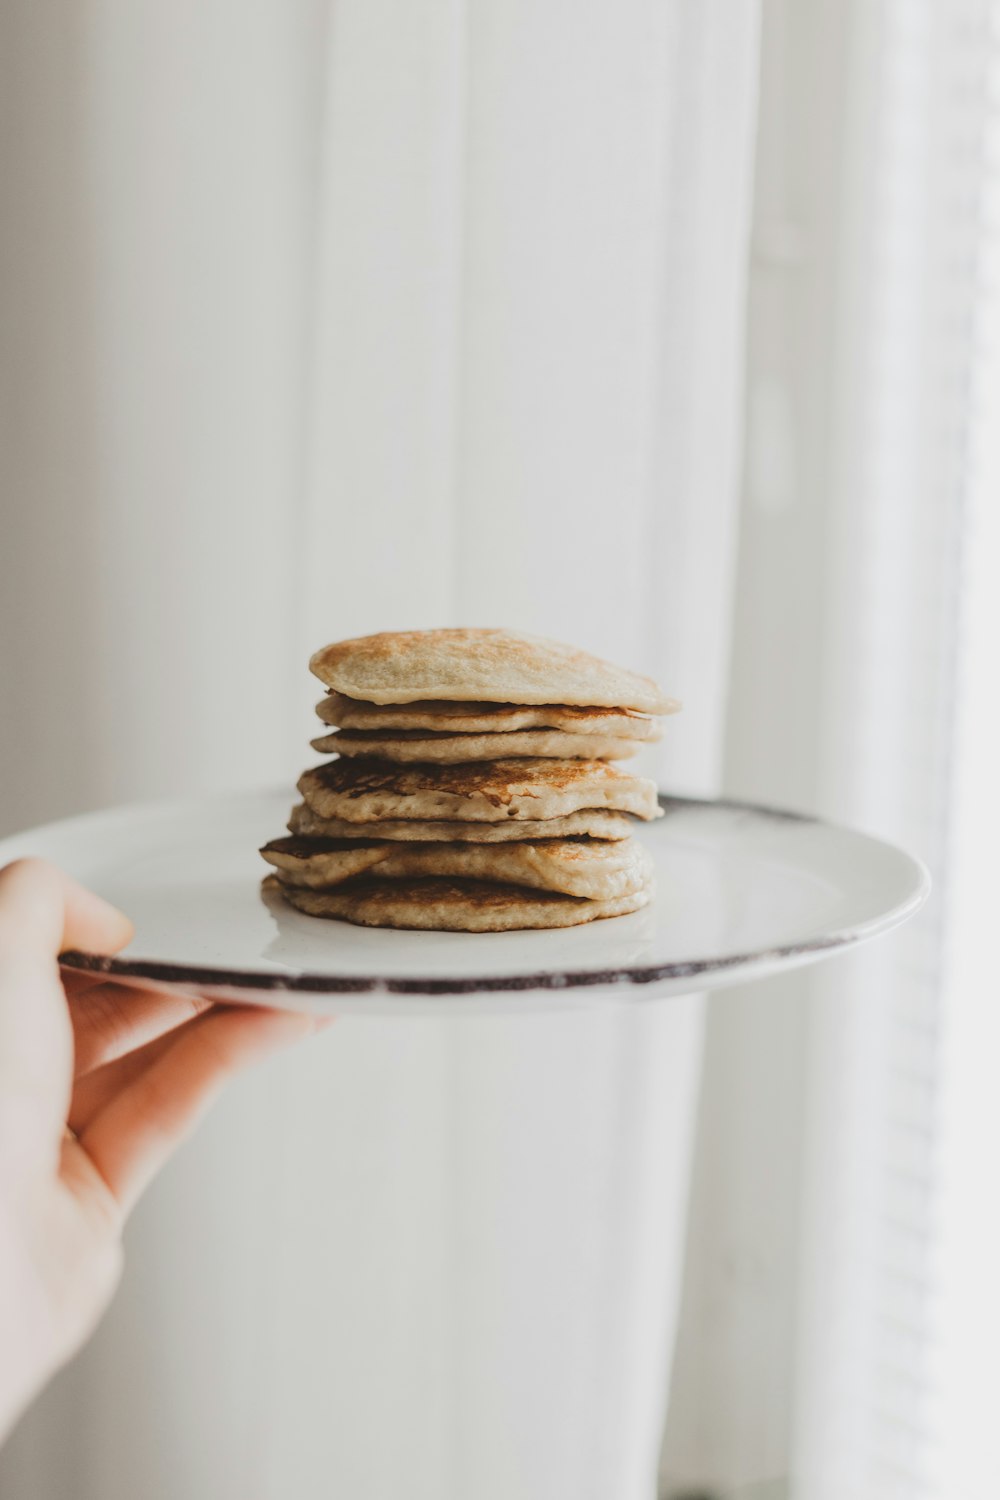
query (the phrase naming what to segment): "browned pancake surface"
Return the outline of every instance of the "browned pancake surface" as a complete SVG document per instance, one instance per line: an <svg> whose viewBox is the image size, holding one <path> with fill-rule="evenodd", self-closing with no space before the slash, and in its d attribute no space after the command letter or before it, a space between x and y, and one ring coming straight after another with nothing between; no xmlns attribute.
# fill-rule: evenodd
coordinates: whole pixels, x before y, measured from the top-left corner
<svg viewBox="0 0 1000 1500"><path fill-rule="evenodd" d="M325 724L346 729L462 733L495 733L537 729L558 729L566 733L613 735L632 740L655 741L661 737L661 727L655 719L628 709L608 707L600 708L564 704L532 706L479 702L420 701L408 704L379 705L348 698L331 690L316 706L317 715Z"/></svg>
<svg viewBox="0 0 1000 1500"><path fill-rule="evenodd" d="M477 880L444 878L404 881L381 881L367 876L335 890L316 890L284 885L273 875L264 880L264 889L281 895L287 902L308 915L343 920L364 926L449 931L484 932L570 926L636 911L649 903L650 892L647 888L611 901L586 900L544 891L529 891Z"/></svg>
<svg viewBox="0 0 1000 1500"><path fill-rule="evenodd" d="M632 825L628 816L605 809L582 809L562 817L536 821L527 819L507 822L465 821L455 819L381 818L377 824L353 823L341 818L322 818L304 803L298 803L291 811L288 826L292 833L307 836L365 842L370 831L383 840L452 842L459 841L491 843L585 835L597 840L623 840L630 836Z"/></svg>
<svg viewBox="0 0 1000 1500"><path fill-rule="evenodd" d="M312 740L312 746L316 751L357 757L386 759L396 763L487 761L512 758L615 760L630 758L642 748L641 742L616 735L583 734L551 729L450 734L437 732L372 730L364 731L343 729Z"/></svg>
<svg viewBox="0 0 1000 1500"><path fill-rule="evenodd" d="M338 887L367 871L381 880L405 880L429 877L471 878L525 888L554 891L587 899L609 899L628 895L651 884L653 867L647 851L636 840L603 841L586 838L528 840L501 844L425 843L292 837L273 840L261 850L262 857L276 868L283 883L319 889Z"/></svg>
<svg viewBox="0 0 1000 1500"><path fill-rule="evenodd" d="M494 821L562 816L577 809L607 807L649 819L659 815L655 785L647 779L633 776L606 762L523 758L480 763L393 766L376 760L338 759L305 772L297 785L305 801L320 817L335 817L360 822L399 817L448 818Z"/></svg>

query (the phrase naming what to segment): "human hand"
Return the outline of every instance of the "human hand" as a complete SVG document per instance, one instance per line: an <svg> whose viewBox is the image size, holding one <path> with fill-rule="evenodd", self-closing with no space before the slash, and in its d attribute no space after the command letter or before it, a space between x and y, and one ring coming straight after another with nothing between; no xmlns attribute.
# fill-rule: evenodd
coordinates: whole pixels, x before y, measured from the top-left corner
<svg viewBox="0 0 1000 1500"><path fill-rule="evenodd" d="M121 1231L126 1215L148 1182L203 1113L228 1076L275 1046L316 1029L311 1018L253 1007L220 1007L199 999L115 985L99 975L61 976L56 956L69 947L93 953L114 953L128 942L132 929L126 917L47 863L25 859L0 870L0 1440L31 1397L86 1338L113 1294L122 1267Z"/></svg>

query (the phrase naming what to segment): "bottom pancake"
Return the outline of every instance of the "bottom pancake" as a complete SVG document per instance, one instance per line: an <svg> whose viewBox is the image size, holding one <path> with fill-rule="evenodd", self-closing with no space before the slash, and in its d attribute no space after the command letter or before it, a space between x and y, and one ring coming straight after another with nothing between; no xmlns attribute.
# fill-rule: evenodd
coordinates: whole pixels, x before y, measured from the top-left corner
<svg viewBox="0 0 1000 1500"><path fill-rule="evenodd" d="M276 876L268 875L263 882L264 890L279 894L302 913L371 927L450 931L485 932L566 927L634 912L647 904L653 891L651 886L608 900L591 900L545 891L531 891L479 880L438 878L384 881L365 877L329 891L282 885Z"/></svg>

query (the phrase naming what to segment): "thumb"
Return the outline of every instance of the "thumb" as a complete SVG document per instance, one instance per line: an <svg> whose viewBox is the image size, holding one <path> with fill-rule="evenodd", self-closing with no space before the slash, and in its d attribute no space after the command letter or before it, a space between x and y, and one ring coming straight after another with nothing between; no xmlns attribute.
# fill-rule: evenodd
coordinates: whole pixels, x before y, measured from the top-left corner
<svg viewBox="0 0 1000 1500"><path fill-rule="evenodd" d="M0 960L6 954L20 952L40 960L55 958L64 949L75 948L92 953L113 953L128 943L133 929L127 918L99 896L87 890L59 869L43 860L29 858L19 860L0 870Z"/></svg>
<svg viewBox="0 0 1000 1500"><path fill-rule="evenodd" d="M127 918L56 868L40 860L27 859L0 869L0 1168L37 1163L40 1153L56 1164L72 1085L72 1031L57 962L59 952L70 946L94 952L115 951L128 941L132 930Z"/></svg>

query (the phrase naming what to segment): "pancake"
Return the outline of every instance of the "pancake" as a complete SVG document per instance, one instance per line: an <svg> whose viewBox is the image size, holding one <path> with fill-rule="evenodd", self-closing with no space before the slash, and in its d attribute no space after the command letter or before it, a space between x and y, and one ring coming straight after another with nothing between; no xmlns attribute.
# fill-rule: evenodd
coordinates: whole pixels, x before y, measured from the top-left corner
<svg viewBox="0 0 1000 1500"><path fill-rule="evenodd" d="M649 819L661 816L654 782L627 773L606 762L527 758L478 763L396 766L375 760L338 759L304 772L297 787L308 806L321 817L365 824L381 819L453 819L488 822L558 818L582 809L607 808Z"/></svg>
<svg viewBox="0 0 1000 1500"><path fill-rule="evenodd" d="M383 633L331 644L315 652L309 667L324 685L346 696L377 704L408 703L430 700L538 705L559 704L630 709L653 714L669 712L673 705L653 680L559 642L498 629L448 629Z"/></svg>
<svg viewBox="0 0 1000 1500"><path fill-rule="evenodd" d="M605 760L630 758L642 748L641 742L614 736L565 733L559 730L539 729L501 733L435 734L413 730L372 730L368 732L345 729L311 740L312 747L319 752L350 756L373 757L398 763L430 763L488 761L512 757Z"/></svg>
<svg viewBox="0 0 1000 1500"><path fill-rule="evenodd" d="M264 890L282 895L286 901L307 915L344 920L359 926L476 932L565 927L636 911L647 904L652 894L650 888L608 900L588 900L546 891L527 892L512 886L481 881L441 878L388 882L366 877L329 891L284 885L271 874L263 882Z"/></svg>
<svg viewBox="0 0 1000 1500"><path fill-rule="evenodd" d="M627 839L631 832L631 820L622 814L602 809L584 809L566 816L542 821L526 820L496 823L449 820L425 820L415 819L381 820L376 825L321 818L303 802L293 808L287 825L293 834L344 839L363 840L376 832L379 839L398 841L427 841L485 843L491 844L527 839L568 837L582 835L605 841Z"/></svg>
<svg viewBox="0 0 1000 1500"><path fill-rule="evenodd" d="M660 739L662 731L655 720L627 709L561 705L522 706L500 703L465 703L438 701L383 705L361 702L331 690L316 706L316 713L324 723L334 727L367 731L378 729L440 731L452 733L503 733L528 729L559 729L565 732L589 735L617 736L632 740L655 741ZM676 711L680 704L673 704L670 711Z"/></svg>
<svg viewBox="0 0 1000 1500"><path fill-rule="evenodd" d="M264 859L278 870L282 884L318 889L340 886L366 871L381 880L409 880L430 877L469 878L563 893L587 899L606 900L633 894L652 883L652 863L646 850L634 840L592 841L586 838L529 841L491 846L463 843L394 843L375 839L345 840L292 837L271 841L260 850Z"/></svg>

